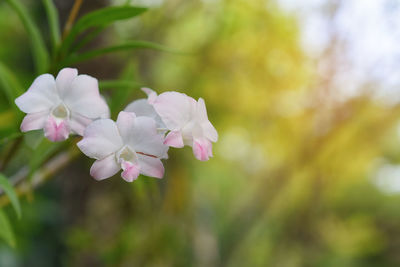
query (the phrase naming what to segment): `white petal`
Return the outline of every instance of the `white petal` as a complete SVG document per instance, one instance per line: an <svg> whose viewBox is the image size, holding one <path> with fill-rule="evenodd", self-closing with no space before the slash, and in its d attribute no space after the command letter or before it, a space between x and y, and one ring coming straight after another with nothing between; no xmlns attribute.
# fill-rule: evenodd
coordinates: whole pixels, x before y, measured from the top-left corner
<svg viewBox="0 0 400 267"><path fill-rule="evenodd" d="M176 92L166 92L159 95L154 102L153 105L156 111L166 125L168 129L173 130L177 130L181 128L194 119L196 108L197 102L192 98L184 94Z"/></svg>
<svg viewBox="0 0 400 267"><path fill-rule="evenodd" d="M145 117L136 117L133 124L133 127L130 128L130 134L129 139L127 144L135 150L136 152L140 152L152 155L158 157L164 157L168 148L167 146L163 144L163 138L158 133L156 128L156 124L153 118Z"/></svg>
<svg viewBox="0 0 400 267"><path fill-rule="evenodd" d="M61 102L56 89L56 84L53 76L49 74L44 74L37 77L34 81L30 87L27 92L26 92L15 100L16 105L25 113L34 113L43 111L51 109L55 105Z"/></svg>
<svg viewBox="0 0 400 267"><path fill-rule="evenodd" d="M208 120L207 112L206 108L205 103L203 98L199 98L199 99L196 106L196 116L199 122L209 121Z"/></svg>
<svg viewBox="0 0 400 267"><path fill-rule="evenodd" d="M100 119L93 122L87 126L84 132L84 136L82 140L77 144L78 146L84 154L92 158L98 159L102 159L115 152L119 150L123 145L122 140L115 122L109 119Z"/></svg>
<svg viewBox="0 0 400 267"><path fill-rule="evenodd" d="M201 126L202 127L203 135L211 141L215 143L218 139L218 134L216 130L209 120L208 121L208 117L204 99L200 98L199 99L197 103L197 108L196 115L197 119Z"/></svg>
<svg viewBox="0 0 400 267"><path fill-rule="evenodd" d="M73 112L71 112L71 116L69 122L70 129L75 133L81 136L85 135L84 134L84 131L88 125L92 122L92 120L77 113Z"/></svg>
<svg viewBox="0 0 400 267"><path fill-rule="evenodd" d="M136 114L138 116L144 116L153 117L153 118L158 115L157 114L152 106L148 103L146 99L140 99L132 102L123 110L127 112L132 112Z"/></svg>
<svg viewBox="0 0 400 267"><path fill-rule="evenodd" d="M103 117L109 113L109 109L103 98L100 96L99 92L97 79L94 78L87 75L78 75L73 81L71 85L68 90L64 92L63 99L64 102L71 110L84 116L93 119Z"/></svg>
<svg viewBox="0 0 400 267"><path fill-rule="evenodd" d="M147 100L149 104L153 104L154 102L157 97L157 93L153 90L149 88L141 88L142 91L146 93L148 97Z"/></svg>
<svg viewBox="0 0 400 267"><path fill-rule="evenodd" d="M132 132L133 130L136 117L135 113L122 111L118 114L117 122L116 123L124 144L129 144L131 139L135 137L133 135Z"/></svg>
<svg viewBox="0 0 400 267"><path fill-rule="evenodd" d="M191 123L182 129L182 133L183 139L185 145L192 146L194 137L195 138L204 138L203 130L200 124L196 123Z"/></svg>
<svg viewBox="0 0 400 267"><path fill-rule="evenodd" d="M105 99L101 94L100 96L100 100L98 100L102 102L103 109L102 107L103 110L99 117L99 118L106 119L110 118L110 110ZM100 103L99 104L100 106Z"/></svg>
<svg viewBox="0 0 400 267"><path fill-rule="evenodd" d="M216 142L218 139L218 134L216 130L212 124L210 123L212 122L206 121L208 122L204 122L201 126L202 127L204 136L208 139L213 142Z"/></svg>
<svg viewBox="0 0 400 267"><path fill-rule="evenodd" d="M170 131L166 137L165 136L164 144L171 147L181 148L185 146L184 145L182 134L180 131Z"/></svg>
<svg viewBox="0 0 400 267"><path fill-rule="evenodd" d="M41 129L43 129L49 115L49 111L44 111L42 112L32 113L25 116L21 124L21 131L24 132Z"/></svg>
<svg viewBox="0 0 400 267"><path fill-rule="evenodd" d="M164 167L160 159L146 156L138 154L138 158L140 167L140 173L144 174L144 175L153 177L158 178L163 178L164 174Z"/></svg>
<svg viewBox="0 0 400 267"><path fill-rule="evenodd" d="M136 113L136 116L145 116L153 118L156 122L158 128L165 128L165 126L160 117L156 112L153 106L149 104L147 100L145 99L140 99L132 102L126 107L124 111Z"/></svg>
<svg viewBox="0 0 400 267"><path fill-rule="evenodd" d="M77 69L69 68L63 68L58 74L56 78L56 81L57 89L61 98L63 98L66 93L70 90L70 87L74 79L77 77L78 73Z"/></svg>
<svg viewBox="0 0 400 267"><path fill-rule="evenodd" d="M92 177L97 180L102 180L111 177L117 173L121 168L120 167L117 163L115 159L115 156L116 155L112 154L101 160L96 160L92 166L90 170L90 173Z"/></svg>

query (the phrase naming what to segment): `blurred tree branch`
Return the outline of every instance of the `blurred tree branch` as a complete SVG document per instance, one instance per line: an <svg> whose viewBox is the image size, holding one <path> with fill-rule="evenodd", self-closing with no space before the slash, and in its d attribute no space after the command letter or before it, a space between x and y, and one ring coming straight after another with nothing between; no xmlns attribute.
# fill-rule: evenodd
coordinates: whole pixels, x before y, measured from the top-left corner
<svg viewBox="0 0 400 267"><path fill-rule="evenodd" d="M29 175L30 169L27 167L21 168L19 172L12 176L10 180L11 184L15 187L17 195L20 196L27 194L31 191L32 188L36 188L51 178L53 175L66 166L75 158L76 158L79 153L78 149L74 147L68 151L63 152L55 156L44 165L33 175L31 179L26 179ZM0 194L0 208L10 203L9 199L4 193L1 189Z"/></svg>

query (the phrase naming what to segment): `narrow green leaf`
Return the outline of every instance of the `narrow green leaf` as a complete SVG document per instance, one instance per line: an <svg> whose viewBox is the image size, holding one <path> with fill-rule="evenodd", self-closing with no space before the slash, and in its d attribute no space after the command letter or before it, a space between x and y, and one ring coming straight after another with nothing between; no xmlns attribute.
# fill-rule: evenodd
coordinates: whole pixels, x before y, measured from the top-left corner
<svg viewBox="0 0 400 267"><path fill-rule="evenodd" d="M49 63L49 56L39 30L39 29L33 21L24 5L21 4L19 0L6 0L18 15L30 37L33 55L35 65L37 74L45 73L48 69Z"/></svg>
<svg viewBox="0 0 400 267"><path fill-rule="evenodd" d="M78 43L71 48L71 52L78 51L84 46L91 41L102 31L107 27L105 26L100 26L84 36Z"/></svg>
<svg viewBox="0 0 400 267"><path fill-rule="evenodd" d="M58 12L52 0L42 0L47 14L48 20L51 35L51 39L53 50L54 54L59 44L61 39L60 36L60 29Z"/></svg>
<svg viewBox="0 0 400 267"><path fill-rule="evenodd" d="M152 49L167 52L180 54L184 54L184 53L173 50L166 47L162 45L156 43L145 41L131 41L126 43L110 47L94 50L79 54L73 54L62 62L62 66L67 66L76 63L88 60L105 54L110 53L130 50L135 49Z"/></svg>
<svg viewBox="0 0 400 267"><path fill-rule="evenodd" d="M63 42L61 48L61 53L64 55L70 47L75 40L78 35L84 31L92 27L104 27L116 21L128 19L139 15L148 9L142 7L124 6L114 6L100 9L87 14L77 21Z"/></svg>
<svg viewBox="0 0 400 267"><path fill-rule="evenodd" d="M3 210L0 209L0 237L8 244L12 247L14 248L16 245L16 243L15 236L10 223L7 216L6 215Z"/></svg>
<svg viewBox="0 0 400 267"><path fill-rule="evenodd" d="M134 17L146 11L148 9L143 7L125 6L114 6L112 7L108 7L97 10L85 15L77 22L73 28L74 31L80 32L93 26L106 25L119 20L122 20Z"/></svg>
<svg viewBox="0 0 400 267"><path fill-rule="evenodd" d="M0 90L2 89L6 96L10 105L16 110L18 110L18 109L14 102L15 98L21 95L24 91L21 85L19 84L17 79L13 73L1 62L0 63Z"/></svg>
<svg viewBox="0 0 400 267"><path fill-rule="evenodd" d="M15 191L13 187L7 178L2 174L0 174L0 189L1 187L9 198L12 205L16 213L18 218L21 218L21 209L20 205L19 200Z"/></svg>

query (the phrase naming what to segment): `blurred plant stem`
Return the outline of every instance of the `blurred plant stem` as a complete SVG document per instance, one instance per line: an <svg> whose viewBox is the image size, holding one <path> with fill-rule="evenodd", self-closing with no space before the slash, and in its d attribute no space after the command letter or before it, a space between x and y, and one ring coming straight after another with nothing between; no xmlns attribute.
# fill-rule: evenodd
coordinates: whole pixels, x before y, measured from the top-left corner
<svg viewBox="0 0 400 267"><path fill-rule="evenodd" d="M30 192L32 188L36 188L51 178L56 173L64 167L68 165L79 153L78 149L74 147L69 150L61 153L54 157L40 168L32 177L31 179L26 179L29 175L30 167L26 167L19 169L21 170L11 177L10 181L15 188L18 196L26 195ZM5 206L9 204L10 200L8 196L4 195L4 191L0 191L0 208Z"/></svg>
<svg viewBox="0 0 400 267"><path fill-rule="evenodd" d="M63 39L67 36L71 29L73 25L79 12L81 6L83 2L83 0L75 0L74 4L71 10L64 28L63 35Z"/></svg>
<svg viewBox="0 0 400 267"><path fill-rule="evenodd" d="M4 159L1 163L0 161L0 171L3 171L14 155L17 151L21 144L23 139L23 136L19 136L13 143L9 148L5 154Z"/></svg>

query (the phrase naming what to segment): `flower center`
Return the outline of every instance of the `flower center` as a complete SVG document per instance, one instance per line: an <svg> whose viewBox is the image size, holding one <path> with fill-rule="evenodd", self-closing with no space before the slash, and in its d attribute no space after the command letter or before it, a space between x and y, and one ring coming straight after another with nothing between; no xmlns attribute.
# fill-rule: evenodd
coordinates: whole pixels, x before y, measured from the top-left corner
<svg viewBox="0 0 400 267"><path fill-rule="evenodd" d="M118 162L126 161L131 162L136 162L137 160L137 156L134 150L132 150L129 146L125 146L116 154Z"/></svg>
<svg viewBox="0 0 400 267"><path fill-rule="evenodd" d="M63 119L68 117L69 115L69 111L65 105L61 103L62 104L60 104L52 110L52 115L57 118Z"/></svg>

